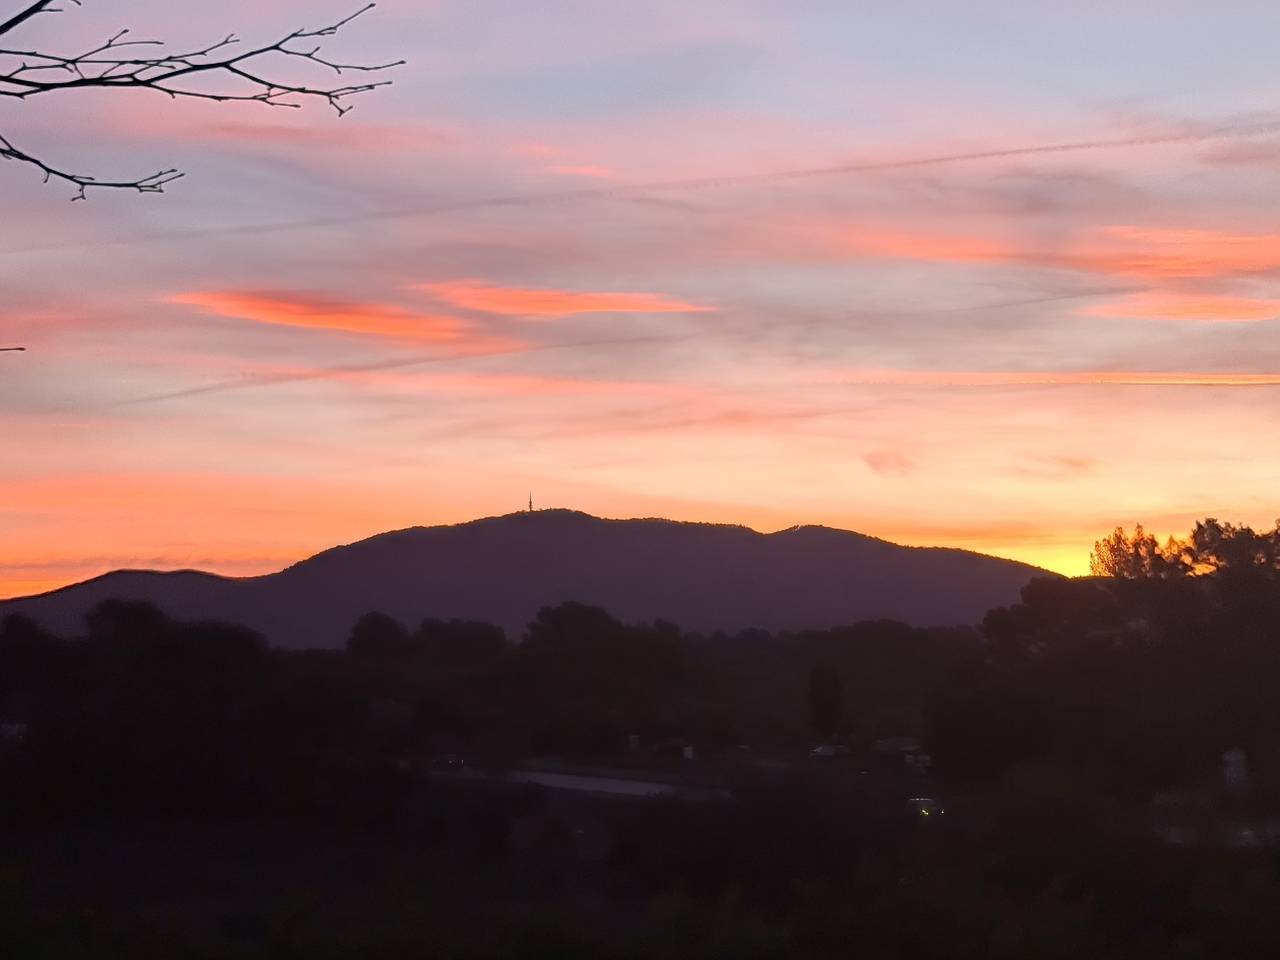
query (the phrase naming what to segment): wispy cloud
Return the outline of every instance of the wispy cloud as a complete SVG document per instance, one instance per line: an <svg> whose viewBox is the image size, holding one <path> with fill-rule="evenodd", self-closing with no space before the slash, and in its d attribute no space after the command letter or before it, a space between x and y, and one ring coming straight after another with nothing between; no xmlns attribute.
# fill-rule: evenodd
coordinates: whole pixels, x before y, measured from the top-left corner
<svg viewBox="0 0 1280 960"><path fill-rule="evenodd" d="M880 449L868 452L862 455L862 459L869 469L878 475L887 476L905 476L915 471L916 464L912 460L900 451Z"/></svg>
<svg viewBox="0 0 1280 960"><path fill-rule="evenodd" d="M594 313L689 313L715 311L715 307L687 302L661 294L640 292L588 292L558 289L537 289L497 286L477 280L464 279L418 285L419 289L454 307L505 316L532 317L558 317Z"/></svg>
<svg viewBox="0 0 1280 960"><path fill-rule="evenodd" d="M1035 456L1025 462L1011 468L1010 472L1015 475L1039 479L1066 479L1086 476L1098 470L1101 465L1098 461L1090 457L1064 455Z"/></svg>
<svg viewBox="0 0 1280 960"><path fill-rule="evenodd" d="M469 351L464 354L443 352L395 357L391 359L313 368L269 372L245 378L215 381L161 393L156 393L121 402L118 406L130 406L156 403L183 398L259 389L284 384L346 379L351 376L375 372L434 366L466 359L478 359L561 351L575 351L580 349L626 347L645 344L665 344L683 342L687 337L641 337L629 337L571 341L546 344L529 344L516 341L504 343L499 341L493 348Z"/></svg>

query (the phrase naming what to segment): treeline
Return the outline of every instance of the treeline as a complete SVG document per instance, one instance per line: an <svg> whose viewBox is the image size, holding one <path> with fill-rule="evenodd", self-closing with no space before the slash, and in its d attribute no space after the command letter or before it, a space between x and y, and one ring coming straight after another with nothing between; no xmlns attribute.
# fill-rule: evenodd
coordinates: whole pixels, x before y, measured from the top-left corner
<svg viewBox="0 0 1280 960"><path fill-rule="evenodd" d="M1244 750L1261 791L1280 776L1280 570L1276 535L1207 519L1176 547L1155 548L1147 534L1118 532L1095 547L1113 576L1032 581L1018 604L989 612L978 629L918 629L884 621L795 633L695 634L669 623L623 624L604 610L572 602L539 611L517 643L492 624L428 619L412 627L373 611L354 623L346 650L271 650L254 633L234 625L178 622L146 604L109 600L92 612L80 637L55 638L21 615L0 622L0 723L22 726L25 742L8 760L26 765L21 791L35 809L52 810L64 804L246 807L297 796L320 768L413 766L445 753L497 767L537 754L585 760L620 755L636 737L646 753L663 744L694 744L705 759L743 748L796 755L817 741L863 747L880 737L922 738L940 776L960 782L999 778L1029 767L1136 793L1183 787L1214 776L1227 749Z"/></svg>
<svg viewBox="0 0 1280 960"><path fill-rule="evenodd" d="M1190 577L1221 573L1260 573L1273 577L1280 569L1280 519L1272 530L1259 532L1247 525L1226 523L1212 517L1198 522L1185 538L1170 537L1163 545L1139 523L1131 536L1120 526L1109 536L1096 542L1090 558L1091 573L1095 576L1137 579Z"/></svg>
<svg viewBox="0 0 1280 960"><path fill-rule="evenodd" d="M923 708L956 666L979 657L979 637L971 630L916 630L891 621L779 636L760 631L705 636L684 633L670 623L626 625L599 609L572 602L539 611L518 645L489 623L428 620L413 629L373 611L355 623L345 651L269 649L259 636L235 625L179 622L144 602L106 601L92 611L81 637L57 638L18 614L0 623L0 721L23 730L23 743L7 759L23 767L16 792L32 810L170 810L297 809L320 770L413 767L442 754L463 754L473 763L498 767L535 754L586 760L623 753L636 737L649 761L662 744L694 744L704 758L738 747L799 752L816 737L846 741L922 732ZM815 702L815 682L826 692Z"/></svg>

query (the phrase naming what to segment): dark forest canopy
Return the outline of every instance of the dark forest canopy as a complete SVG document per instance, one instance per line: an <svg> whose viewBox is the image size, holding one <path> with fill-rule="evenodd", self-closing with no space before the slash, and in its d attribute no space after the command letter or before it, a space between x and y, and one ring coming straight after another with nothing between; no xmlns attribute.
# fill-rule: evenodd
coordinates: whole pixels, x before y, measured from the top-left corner
<svg viewBox="0 0 1280 960"><path fill-rule="evenodd" d="M107 757L102 741L117 720L144 733L119 737L136 757L150 736L222 743L213 755L229 754L233 742L255 728L255 747L292 753L300 742L339 755L429 753L447 746L506 757L548 752L587 756L618 752L633 734L647 742L695 742L712 749L743 744L805 744L813 726L812 673L822 674L821 735L842 738L918 734L922 703L954 667L981 655L977 634L969 629L917 629L887 620L801 633L695 634L665 622L625 624L600 608L571 602L539 611L519 644L510 642L501 629L481 622L427 619L412 629L382 612L368 612L354 623L345 651L270 649L258 635L237 626L176 621L145 602L106 601L93 610L80 637L56 638L22 615L9 615L0 626L0 708L31 719L34 745L42 744L43 730L63 729L62 746L92 743L91 756ZM389 716L404 714L396 734L360 743ZM85 738L70 733L83 723Z"/></svg>
<svg viewBox="0 0 1280 960"><path fill-rule="evenodd" d="M1034 762L1134 790L1155 790L1212 776L1223 750L1245 748L1261 770L1280 756L1280 643L1280 588L1270 550L1276 536L1206 519L1178 552L1152 551L1145 534L1113 536L1101 556L1138 558L1109 577L1033 579L1017 603L988 611L979 629L918 629L888 620L801 632L696 633L665 622L627 624L599 607L571 602L540 610L517 641L483 621L426 619L412 626L376 610L357 618L344 650L276 650L242 627L177 621L145 603L109 601L92 610L80 638L55 639L22 615L7 617L0 632L0 710L31 717L32 743L84 747L83 770L111 753L113 723L134 732L117 736L137 758L150 737L190 739L212 757L233 755L239 738L251 737L267 768L287 769L289 764L417 757L458 750L506 764L531 755L615 757L634 736L647 744L696 743L707 757L745 745L768 751L802 751L817 741L863 746L886 736L922 738L947 777L996 778ZM100 774L118 784L125 780L110 764ZM155 743L166 758L182 751Z"/></svg>

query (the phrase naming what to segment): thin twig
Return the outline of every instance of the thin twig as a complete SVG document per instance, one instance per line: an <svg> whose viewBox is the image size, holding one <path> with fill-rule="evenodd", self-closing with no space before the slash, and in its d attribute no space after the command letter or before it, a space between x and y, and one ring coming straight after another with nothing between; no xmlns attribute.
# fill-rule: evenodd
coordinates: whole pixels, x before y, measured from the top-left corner
<svg viewBox="0 0 1280 960"><path fill-rule="evenodd" d="M37 157L17 148L4 136L0 134L0 159L13 160L34 166L43 172L43 181L47 183L56 179L67 183L77 188L73 201L86 199L88 188L104 188L131 189L141 193L162 193L165 186L185 175L175 169L166 169L137 179L116 181L102 180L91 176L73 173L53 167Z"/></svg>
<svg viewBox="0 0 1280 960"><path fill-rule="evenodd" d="M287 58L311 62L340 76L348 72L365 74L381 72L403 64L403 60L377 64L347 64L322 57L320 40L332 36L376 5L372 2L334 23L314 29L299 28L273 43L232 54L228 51L242 42L233 33L200 49L140 57L138 48L163 46L163 41L129 39L130 30L123 29L91 49L69 56L36 51L0 48L0 98L23 100L42 94L68 90L130 88L155 90L173 99L197 99L218 102L254 102L276 107L299 108L307 98L324 100L340 117L352 109L345 100L390 84L391 80L375 80L327 86L275 79L266 72L272 59ZM136 180L109 181L59 170L0 137L0 157L33 165L43 172L45 181L59 179L77 187L76 200L83 199L90 187L131 189L144 193L157 193L182 175L175 170L164 170ZM40 13L57 11L48 0L32 4L0 27L0 36ZM228 82L226 89L198 89L189 81L205 76Z"/></svg>

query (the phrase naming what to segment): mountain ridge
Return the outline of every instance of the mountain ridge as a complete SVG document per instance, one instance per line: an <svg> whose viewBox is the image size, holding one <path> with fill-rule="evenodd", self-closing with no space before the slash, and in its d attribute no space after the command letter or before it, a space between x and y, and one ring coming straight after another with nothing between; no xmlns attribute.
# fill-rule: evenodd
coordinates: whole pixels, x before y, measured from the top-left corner
<svg viewBox="0 0 1280 960"><path fill-rule="evenodd" d="M919 626L975 623L988 608L1016 601L1021 587L1034 576L1055 576L1034 566L956 548L905 546L860 533L819 525L798 525L766 533L741 525L649 518L607 519L572 510L550 509L480 518L456 524L405 527L328 548L273 573L238 578L197 570L116 570L42 594L0 601L0 616L19 611L60 632L77 632L87 610L106 597L149 600L176 617L237 621L260 631L274 644L289 647L340 647L356 616L378 608L411 624L426 617L478 619L497 623L516 638L539 607L572 600L599 605L627 621L666 619L700 632L758 627L775 630L821 628L868 619L897 619Z"/></svg>

